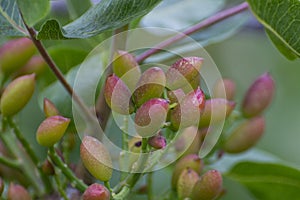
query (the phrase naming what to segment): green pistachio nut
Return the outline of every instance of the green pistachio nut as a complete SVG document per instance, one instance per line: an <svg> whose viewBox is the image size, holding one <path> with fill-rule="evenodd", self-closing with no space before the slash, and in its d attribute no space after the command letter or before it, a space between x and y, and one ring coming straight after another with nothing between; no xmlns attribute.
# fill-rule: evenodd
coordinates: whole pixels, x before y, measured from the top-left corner
<svg viewBox="0 0 300 200"><path fill-rule="evenodd" d="M157 133L163 125L165 123L169 107L169 104L167 100L158 98L153 98L155 99L151 99L142 105L137 111L135 117L135 127L138 134L142 137L150 137Z"/></svg>
<svg viewBox="0 0 300 200"><path fill-rule="evenodd" d="M248 119L241 124L241 125L237 127L225 141L223 146L223 150L226 152L231 153L239 153L247 150L255 145L262 136L264 132L265 126L265 120L264 118L259 116L260 117L256 117L249 119Z"/></svg>
<svg viewBox="0 0 300 200"><path fill-rule="evenodd" d="M199 177L198 173L193 170L189 168L187 168L183 170L179 177L177 184L177 189L178 199L180 200L184 200L191 197L191 194L194 186L199 179Z"/></svg>
<svg viewBox="0 0 300 200"><path fill-rule="evenodd" d="M183 87L187 85L191 85L191 87L195 87L195 83L197 88L200 85L197 79L198 77L200 82L199 73L199 71L202 65L203 61L203 59L198 57L187 57L181 59L177 61L170 67L166 73L166 77L167 81L166 80L166 85L169 90L175 90L179 88Z"/></svg>
<svg viewBox="0 0 300 200"><path fill-rule="evenodd" d="M54 167L53 166L51 162L47 159L42 163L42 164L41 168L44 174L48 175L51 176L49 175L54 175L55 173Z"/></svg>
<svg viewBox="0 0 300 200"><path fill-rule="evenodd" d="M205 105L204 110L201 115L200 118L199 128L208 127L208 126L222 122L229 116L235 107L236 103L232 101L226 100L228 99L218 98L213 98L215 99L210 99L206 101Z"/></svg>
<svg viewBox="0 0 300 200"><path fill-rule="evenodd" d="M193 189L191 197L192 200L214 200L219 196L222 191L222 177L221 173L216 170L210 170L203 174L194 186Z"/></svg>
<svg viewBox="0 0 300 200"><path fill-rule="evenodd" d="M112 162L110 154L103 144L100 141L93 137L89 136L85 136L82 141L80 148L80 153L81 159L84 165L91 174L97 179L103 181L107 181L111 179L112 173Z"/></svg>
<svg viewBox="0 0 300 200"><path fill-rule="evenodd" d="M155 149L162 149L166 147L166 138L163 136L159 134L156 134L158 135L153 136L148 139L148 144Z"/></svg>
<svg viewBox="0 0 300 200"><path fill-rule="evenodd" d="M236 85L234 81L230 79L219 79L215 84L213 90L213 97L216 98L224 98L228 100L233 100L234 96L235 98L236 89Z"/></svg>
<svg viewBox="0 0 300 200"><path fill-rule="evenodd" d="M1 70L4 74L9 75L24 66L31 57L32 57L36 50L34 45L30 39L26 38L18 38L20 39L11 40L9 41L1 47L0 48L0 66Z"/></svg>
<svg viewBox="0 0 300 200"><path fill-rule="evenodd" d="M171 128L175 131L176 131L180 128L181 129L191 126L199 124L200 114L203 110L205 103L205 96L202 90L198 87L196 90L191 92L187 94L175 108L170 111L170 116Z"/></svg>
<svg viewBox="0 0 300 200"><path fill-rule="evenodd" d="M198 154L201 147L202 142L200 132L199 132L197 127L193 126L191 126L182 130L182 132L178 138L175 142L175 148L177 152L183 156L190 154Z"/></svg>
<svg viewBox="0 0 300 200"><path fill-rule="evenodd" d="M34 92L35 84L35 76L36 75L33 74L29 75L25 75L15 79L7 86L2 95L0 104L2 116L12 116L19 112L28 103L32 96Z"/></svg>
<svg viewBox="0 0 300 200"><path fill-rule="evenodd" d="M23 186L16 184L11 183L8 188L7 193L7 200L30 200L32 199L29 193Z"/></svg>
<svg viewBox="0 0 300 200"><path fill-rule="evenodd" d="M180 87L179 89L170 91L167 91L167 96L170 102L170 104L178 103L185 97L185 93Z"/></svg>
<svg viewBox="0 0 300 200"><path fill-rule="evenodd" d="M59 111L58 110L54 104L54 103L49 100L50 99L44 98L43 107L44 113L46 117L49 117L59 115Z"/></svg>
<svg viewBox="0 0 300 200"><path fill-rule="evenodd" d="M145 71L140 78L136 86L136 88L133 94L133 100L136 106L139 107L147 101L153 98L160 98L163 93L165 87L166 79L165 74L162 69L161 69L157 67L152 67Z"/></svg>
<svg viewBox="0 0 300 200"><path fill-rule="evenodd" d="M183 157L178 160L173 171L171 185L173 189L176 189L177 187L177 183L180 175L184 169L189 168L193 170L197 173L200 174L202 171L204 167L204 165L203 161L199 158L198 154L190 154Z"/></svg>
<svg viewBox="0 0 300 200"><path fill-rule="evenodd" d="M35 56L31 57L29 61L21 68L18 71L17 70L15 75L18 76L29 74L33 74L32 73L36 74L37 77L43 73L46 69L47 68L47 64L46 63L42 57L37 55L38 56Z"/></svg>
<svg viewBox="0 0 300 200"><path fill-rule="evenodd" d="M41 145L46 147L50 147L54 145L56 143L62 138L70 122L70 119L62 117L63 116L52 116L47 118L39 125L36 135L37 142Z"/></svg>
<svg viewBox="0 0 300 200"><path fill-rule="evenodd" d="M90 185L85 191L82 196L82 199L85 200L110 200L110 193L108 189L104 186L98 183L93 183L95 184Z"/></svg>
<svg viewBox="0 0 300 200"><path fill-rule="evenodd" d="M129 89L133 91L141 75L141 70L134 56L128 52L119 50L114 55L114 60L112 64L113 68L113 72L124 81L125 84L127 85Z"/></svg>
<svg viewBox="0 0 300 200"><path fill-rule="evenodd" d="M114 111L120 114L126 115L130 114L134 112L134 106L131 100L131 93L127 86L126 85L119 77L114 74L111 74L107 79L105 84L104 93L105 99L110 108Z"/></svg>
<svg viewBox="0 0 300 200"><path fill-rule="evenodd" d="M265 73L256 79L253 83L249 88L246 93L242 104L242 109L241 107L242 112L245 117L250 118L258 115L262 113L268 106L271 102L274 94L275 89L275 85L274 81L269 73Z"/></svg>

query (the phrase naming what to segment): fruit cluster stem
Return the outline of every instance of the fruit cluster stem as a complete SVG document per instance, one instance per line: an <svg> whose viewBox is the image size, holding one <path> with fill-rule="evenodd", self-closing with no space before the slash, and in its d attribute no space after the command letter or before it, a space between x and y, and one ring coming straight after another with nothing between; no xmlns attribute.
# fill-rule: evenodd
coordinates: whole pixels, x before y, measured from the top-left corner
<svg viewBox="0 0 300 200"><path fill-rule="evenodd" d="M0 157L0 163L9 167L18 171L21 171L20 166L21 168L21 165L19 161L18 160L14 160L1 156Z"/></svg>
<svg viewBox="0 0 300 200"><path fill-rule="evenodd" d="M52 190L53 190L52 184L51 183L49 179L43 172L41 167L40 166L39 160L33 149L31 147L29 143L25 138L17 126L11 118L8 118L7 120L9 125L13 130L17 138L20 142L28 155L34 164L37 168L40 176L44 184L47 193L48 192Z"/></svg>
<svg viewBox="0 0 300 200"><path fill-rule="evenodd" d="M48 151L48 155L53 163L57 166L71 183L71 184L81 192L84 192L87 188L88 187L82 180L78 179L70 169L61 159L57 154L54 148L55 147L50 147Z"/></svg>

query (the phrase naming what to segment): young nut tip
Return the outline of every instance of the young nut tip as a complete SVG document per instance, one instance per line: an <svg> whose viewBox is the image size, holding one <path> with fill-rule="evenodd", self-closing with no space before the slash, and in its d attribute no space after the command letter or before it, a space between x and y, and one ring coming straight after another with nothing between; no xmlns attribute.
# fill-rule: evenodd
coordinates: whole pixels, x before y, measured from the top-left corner
<svg viewBox="0 0 300 200"><path fill-rule="evenodd" d="M35 84L35 74L31 74L29 75L25 75L17 78L10 83L5 89L2 95L0 104L1 110L2 115L7 116L12 116L16 114L25 107L26 104L28 103L32 96L34 92Z"/></svg>
<svg viewBox="0 0 300 200"><path fill-rule="evenodd" d="M50 147L54 145L56 143L62 138L70 122L70 119L62 117L63 116L52 116L47 118L39 125L36 135L37 142L41 145L46 147Z"/></svg>
<svg viewBox="0 0 300 200"><path fill-rule="evenodd" d="M96 183L95 183L91 185L85 190L85 191L82 196L82 199L85 200L110 200L110 194L107 188L100 184Z"/></svg>

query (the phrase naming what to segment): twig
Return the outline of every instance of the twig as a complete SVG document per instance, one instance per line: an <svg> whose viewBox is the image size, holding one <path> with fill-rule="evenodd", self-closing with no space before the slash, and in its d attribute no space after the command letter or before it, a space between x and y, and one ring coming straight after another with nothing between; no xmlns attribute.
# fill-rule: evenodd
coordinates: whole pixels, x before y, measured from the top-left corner
<svg viewBox="0 0 300 200"><path fill-rule="evenodd" d="M54 178L57 185L58 190L60 194L64 200L69 200L69 198L67 196L65 191L64 190L62 185L60 181L59 175L55 172Z"/></svg>
<svg viewBox="0 0 300 200"><path fill-rule="evenodd" d="M63 86L83 112L88 121L92 121L92 122L96 120L96 116L95 118L90 111L80 97L74 92L73 88L69 84L64 77L64 76L50 56L41 42L41 41L36 39L36 32L33 28L29 27L28 26L24 20L24 23L32 40L32 41L45 61L54 74Z"/></svg>
<svg viewBox="0 0 300 200"><path fill-rule="evenodd" d="M20 167L21 167L21 165L19 161L18 160L14 160L7 158L3 156L0 156L0 163L9 167L18 171L22 171Z"/></svg>
<svg viewBox="0 0 300 200"><path fill-rule="evenodd" d="M147 192L148 200L153 200L153 193L152 188L153 182L152 177L153 179L153 172L149 172L151 173L148 173L147 178Z"/></svg>
<svg viewBox="0 0 300 200"><path fill-rule="evenodd" d="M148 155L142 155L146 153L147 153L148 144L148 140L147 138L143 138L142 141L142 147L141 156L137 162L137 167L136 171L129 174L124 181L120 182L113 188L114 193L115 193L113 197L117 199L120 198L120 199L124 199L129 193L131 189L132 188L133 188L139 179L144 173L142 172L145 167L146 166L144 166L148 159Z"/></svg>
<svg viewBox="0 0 300 200"><path fill-rule="evenodd" d="M112 41L110 55L110 63L105 74L105 78L111 74L112 74L112 61L113 61L116 50L121 49L125 50L126 46L126 41L127 37L126 33L119 35L119 33L123 32L127 30L128 30L128 25L126 25L114 31ZM96 107L96 112L98 116L101 128L104 130L105 128L110 115L110 109L106 103L104 96L104 90L102 89L97 100Z"/></svg>
<svg viewBox="0 0 300 200"><path fill-rule="evenodd" d="M74 187L78 189L80 192L84 192L87 188L87 186L82 180L78 179L70 169L61 159L57 154L54 148L55 147L50 147L48 153L49 156L51 160L62 172L68 179Z"/></svg>
<svg viewBox="0 0 300 200"><path fill-rule="evenodd" d="M148 50L136 57L137 62L139 63L143 61L147 58L163 49L164 48L184 38L189 35L198 31L202 29L210 26L229 17L239 13L247 9L248 9L248 3L244 2L234 7L227 9L216 14L210 17L191 27L187 29L181 33L164 41L160 43L154 47Z"/></svg>
<svg viewBox="0 0 300 200"><path fill-rule="evenodd" d="M34 164L37 168L41 178L44 184L46 191L48 192L52 190L52 185L48 177L44 174L40 165L39 160L33 149L31 147L29 143L25 138L17 126L11 118L8 118L7 121L9 125L13 130L17 138L20 142L28 155Z"/></svg>

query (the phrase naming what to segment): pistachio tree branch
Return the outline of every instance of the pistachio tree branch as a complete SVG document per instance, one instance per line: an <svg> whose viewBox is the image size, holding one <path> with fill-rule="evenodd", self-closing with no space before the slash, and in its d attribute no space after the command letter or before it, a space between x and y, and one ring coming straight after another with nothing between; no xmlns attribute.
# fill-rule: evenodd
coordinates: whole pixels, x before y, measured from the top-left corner
<svg viewBox="0 0 300 200"><path fill-rule="evenodd" d="M117 29L113 32L113 36L112 41L110 53L109 63L110 63L105 73L105 77L106 77L113 73L112 68L112 62L114 58L114 55L117 50L125 50L126 47L127 35L126 33L121 33L127 31L128 29L128 25L126 25L122 27ZM106 126L108 119L110 115L110 109L106 103L104 95L104 90L102 89L98 97L96 104L96 112L98 116L101 128L104 130Z"/></svg>
<svg viewBox="0 0 300 200"><path fill-rule="evenodd" d="M30 36L32 41L38 50L40 54L48 65L49 67L60 82L66 90L70 95L74 101L79 107L83 112L87 120L91 121L95 121L95 118L85 104L80 97L76 94L71 86L64 77L64 76L53 60L50 56L41 42L41 41L36 39L36 32L32 27L28 27L24 20L24 23Z"/></svg>
<svg viewBox="0 0 300 200"><path fill-rule="evenodd" d="M15 132L16 137L20 142L28 155L37 168L37 169L42 180L44 184L45 188L47 192L52 191L52 185L48 177L44 174L40 165L39 160L35 152L32 148L30 144L23 135L18 127L15 123L11 118L8 118L7 120L9 125L13 130L14 134Z"/></svg>
<svg viewBox="0 0 300 200"><path fill-rule="evenodd" d="M61 159L57 154L53 146L48 149L48 155L51 160L55 165L57 167L61 170L61 171L71 183L71 185L72 185L76 188L81 192L83 192L87 189L87 185L81 180L77 178L71 170Z"/></svg>
<svg viewBox="0 0 300 200"><path fill-rule="evenodd" d="M187 29L181 33L174 36L162 42L150 49L144 52L138 56L136 58L137 62L139 63L143 61L152 55L158 52L162 49L180 40L185 38L185 37L212 25L216 24L218 22L228 18L241 12L248 9L248 3L245 2L238 5L228 9L221 11L210 17Z"/></svg>

